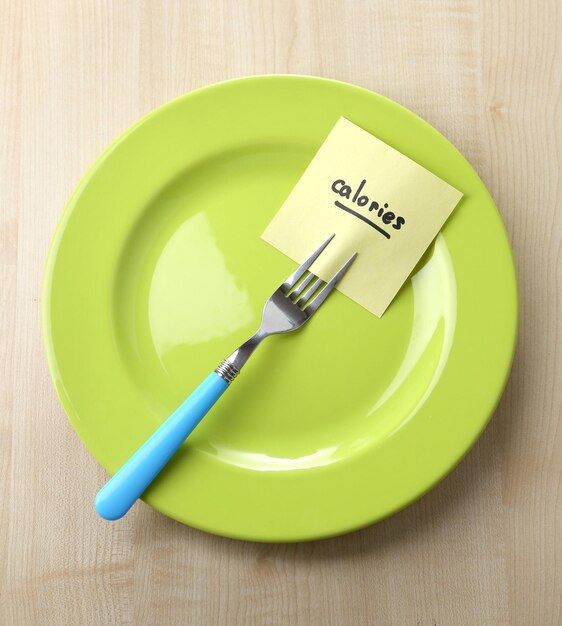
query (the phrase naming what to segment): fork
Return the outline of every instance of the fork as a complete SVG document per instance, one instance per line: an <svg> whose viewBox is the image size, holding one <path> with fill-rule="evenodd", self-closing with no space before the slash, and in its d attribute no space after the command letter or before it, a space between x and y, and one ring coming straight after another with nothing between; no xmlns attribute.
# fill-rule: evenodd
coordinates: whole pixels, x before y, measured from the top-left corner
<svg viewBox="0 0 562 626"><path fill-rule="evenodd" d="M220 364L130 458L100 490L95 499L95 510L105 520L115 520L123 517L152 482L174 454L236 377L257 347L263 340L271 335L293 331L304 325L316 312L355 260L357 253L353 254L328 282L322 287L323 281L308 270L333 238L333 233L296 271L287 278L265 303L260 329Z"/></svg>

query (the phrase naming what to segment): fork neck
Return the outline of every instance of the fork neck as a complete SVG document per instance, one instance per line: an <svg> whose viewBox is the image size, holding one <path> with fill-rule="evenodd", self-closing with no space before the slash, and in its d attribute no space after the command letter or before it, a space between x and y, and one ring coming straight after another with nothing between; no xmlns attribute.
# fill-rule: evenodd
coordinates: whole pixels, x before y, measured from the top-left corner
<svg viewBox="0 0 562 626"><path fill-rule="evenodd" d="M238 375L240 371L259 344L269 335L260 328L256 333L245 342L219 365L215 371L229 383Z"/></svg>

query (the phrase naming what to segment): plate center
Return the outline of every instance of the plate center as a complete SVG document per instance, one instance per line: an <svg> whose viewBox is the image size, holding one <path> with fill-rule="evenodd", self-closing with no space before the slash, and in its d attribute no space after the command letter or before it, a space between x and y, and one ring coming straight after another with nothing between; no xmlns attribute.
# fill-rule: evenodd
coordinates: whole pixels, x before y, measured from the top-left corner
<svg viewBox="0 0 562 626"><path fill-rule="evenodd" d="M122 253L114 286L114 325L121 355L152 412L143 417L158 426L217 364L258 328L265 299L294 268L294 263L259 239L262 232L314 154L313 147L289 144L246 146L189 167L148 204L132 230ZM317 467L344 459L380 442L412 416L433 387L445 363L452 340L456 316L455 278L444 239L440 235L384 316L380 320L338 292L333 294L318 315L300 331L266 340L231 387L188 440L189 449L250 470L275 471Z"/></svg>

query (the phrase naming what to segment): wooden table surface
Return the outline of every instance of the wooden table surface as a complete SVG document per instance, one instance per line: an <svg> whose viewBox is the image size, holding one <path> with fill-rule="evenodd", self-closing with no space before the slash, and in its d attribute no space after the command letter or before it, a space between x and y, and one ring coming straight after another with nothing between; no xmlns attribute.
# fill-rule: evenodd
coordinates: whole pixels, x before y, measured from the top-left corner
<svg viewBox="0 0 562 626"><path fill-rule="evenodd" d="M86 624L266 624L519 625L561 625L562 540L562 435L561 142L562 3L555 1L432 0L421 2L350 0L222 0L202 1L0 0L0 624ZM340 538L296 545L263 545L227 540L185 527L140 504L125 520L111 525L96 518L90 502L106 475L76 436L57 401L45 364L40 338L39 297L42 271L49 241L66 200L84 171L112 139L147 111L194 88L232 77L263 73L300 73L331 77L365 86L398 101L426 119L456 144L477 170L498 204L512 241L520 279L521 301L520 339L510 382L493 420L473 450L447 480L414 505L380 524Z"/></svg>

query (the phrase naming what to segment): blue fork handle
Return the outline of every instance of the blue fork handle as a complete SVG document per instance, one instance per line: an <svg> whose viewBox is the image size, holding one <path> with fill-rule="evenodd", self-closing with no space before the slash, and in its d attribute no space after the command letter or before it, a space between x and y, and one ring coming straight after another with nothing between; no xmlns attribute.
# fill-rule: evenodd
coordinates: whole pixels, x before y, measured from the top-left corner
<svg viewBox="0 0 562 626"><path fill-rule="evenodd" d="M228 387L228 382L213 371L198 387L133 455L117 472L98 493L95 499L95 509L100 516L107 520L115 520L123 517L151 483L181 445Z"/></svg>

